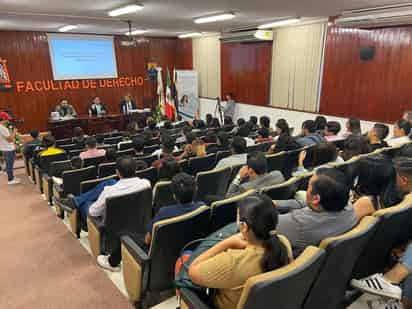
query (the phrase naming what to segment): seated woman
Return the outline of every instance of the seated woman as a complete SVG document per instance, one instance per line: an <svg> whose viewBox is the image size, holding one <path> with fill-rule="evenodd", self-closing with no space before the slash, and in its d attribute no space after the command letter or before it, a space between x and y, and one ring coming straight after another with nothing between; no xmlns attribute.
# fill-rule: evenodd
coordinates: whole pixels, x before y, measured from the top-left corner
<svg viewBox="0 0 412 309"><path fill-rule="evenodd" d="M213 300L217 308L231 309L236 307L241 295L244 284L250 277L279 268L289 263L287 250L275 233L278 222L278 214L270 198L264 195L256 195L245 198L239 202L238 215L238 224L241 232L220 242L196 258L189 267L189 276L194 283L201 286L217 289L217 293Z"/></svg>
<svg viewBox="0 0 412 309"><path fill-rule="evenodd" d="M397 188L396 181L396 171L391 160L381 156L377 157L372 157L361 160L359 164L357 173L358 179L355 190L355 196L359 197L354 204L355 211L359 219L371 214L377 210L389 207L399 203L403 197Z"/></svg>
<svg viewBox="0 0 412 309"><path fill-rule="evenodd" d="M276 133L277 135L276 140L276 144L272 145L268 152L268 154L272 154L284 151L288 151L297 149L301 147L296 141L290 134L290 129L288 124L286 120L284 119L279 119L276 124Z"/></svg>
<svg viewBox="0 0 412 309"><path fill-rule="evenodd" d="M342 157L344 161L347 161L354 157L359 155L362 154L368 153L369 151L366 139L365 138L361 136L352 135L345 139L343 149L341 153L341 157Z"/></svg>

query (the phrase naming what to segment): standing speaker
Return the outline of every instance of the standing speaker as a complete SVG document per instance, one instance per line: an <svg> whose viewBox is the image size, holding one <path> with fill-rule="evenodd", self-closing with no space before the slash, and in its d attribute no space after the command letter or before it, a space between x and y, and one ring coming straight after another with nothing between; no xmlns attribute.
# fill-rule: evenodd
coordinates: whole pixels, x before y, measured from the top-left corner
<svg viewBox="0 0 412 309"><path fill-rule="evenodd" d="M360 48L360 59L363 61L370 61L374 59L375 53L375 47L373 46L367 46L369 47L364 47Z"/></svg>

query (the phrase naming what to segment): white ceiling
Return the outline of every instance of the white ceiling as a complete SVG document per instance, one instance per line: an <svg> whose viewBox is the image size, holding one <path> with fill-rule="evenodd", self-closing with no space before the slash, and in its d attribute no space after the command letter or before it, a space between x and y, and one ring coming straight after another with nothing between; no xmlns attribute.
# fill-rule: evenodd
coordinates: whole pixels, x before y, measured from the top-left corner
<svg viewBox="0 0 412 309"><path fill-rule="evenodd" d="M294 16L310 17L331 16L337 15L344 10L354 9L406 2L397 0L253 0L143 0L139 3L144 4L144 9L138 12L113 18L107 15L108 11L133 2L126 0L19 0L0 0L0 29L9 30L34 30L55 32L62 25L75 24L79 27L72 32L84 33L121 34L127 31L126 20L131 19L135 28L144 28L149 29L148 36L175 36L179 34L193 31L212 32L218 32L227 29L259 24L283 17ZM228 21L199 25L193 23L193 18L230 11L235 12L236 18Z"/></svg>

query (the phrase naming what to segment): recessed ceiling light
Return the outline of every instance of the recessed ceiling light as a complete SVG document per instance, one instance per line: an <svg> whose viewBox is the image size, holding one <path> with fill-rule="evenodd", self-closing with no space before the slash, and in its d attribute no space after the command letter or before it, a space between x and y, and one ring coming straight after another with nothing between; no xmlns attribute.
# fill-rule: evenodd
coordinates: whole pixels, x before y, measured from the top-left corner
<svg viewBox="0 0 412 309"><path fill-rule="evenodd" d="M78 27L75 25L67 25L65 26L64 26L58 29L59 32L66 32L74 29Z"/></svg>
<svg viewBox="0 0 412 309"><path fill-rule="evenodd" d="M203 34L198 32L194 32L192 33L188 33L179 35L178 38L184 39L183 38L197 37L202 35Z"/></svg>
<svg viewBox="0 0 412 309"><path fill-rule="evenodd" d="M300 18L291 18L287 19L280 20L270 23L269 23L258 26L258 29L265 29L277 27L287 25L296 23L300 21Z"/></svg>
<svg viewBox="0 0 412 309"><path fill-rule="evenodd" d="M200 24L212 22L221 21L231 19L235 17L235 14L233 13L226 13L222 14L197 18L193 21L197 24Z"/></svg>
<svg viewBox="0 0 412 309"><path fill-rule="evenodd" d="M143 5L139 4L132 4L116 9L115 9L109 12L108 15L114 17L139 11L143 9Z"/></svg>
<svg viewBox="0 0 412 309"><path fill-rule="evenodd" d="M134 30L130 32L128 31L124 34L129 35L137 35L142 34L148 32L148 30L140 29L136 30Z"/></svg>

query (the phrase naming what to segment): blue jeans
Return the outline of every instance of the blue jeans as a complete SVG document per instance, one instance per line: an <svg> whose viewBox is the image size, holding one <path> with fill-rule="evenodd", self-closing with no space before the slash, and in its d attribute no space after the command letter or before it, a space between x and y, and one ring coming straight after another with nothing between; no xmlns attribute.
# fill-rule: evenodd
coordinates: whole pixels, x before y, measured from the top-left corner
<svg viewBox="0 0 412 309"><path fill-rule="evenodd" d="M406 277L402 283L402 298L405 299L412 300L412 244L409 244L406 249L400 261L401 264L407 268L411 272L408 277Z"/></svg>
<svg viewBox="0 0 412 309"><path fill-rule="evenodd" d="M3 156L5 160L6 166L6 170L8 178L8 181L12 181L14 178L14 173L13 173L15 157L16 157L16 153L13 149L13 151L3 151Z"/></svg>
<svg viewBox="0 0 412 309"><path fill-rule="evenodd" d="M74 203L75 203L78 210L79 210L80 218L84 223L86 219L87 218L90 206L96 201L104 189L105 186L109 186L113 185L118 182L117 181L113 179L109 179L100 183L97 185L92 189L75 197L74 199Z"/></svg>

